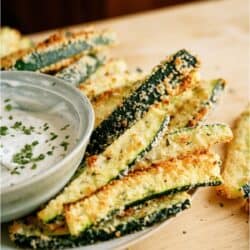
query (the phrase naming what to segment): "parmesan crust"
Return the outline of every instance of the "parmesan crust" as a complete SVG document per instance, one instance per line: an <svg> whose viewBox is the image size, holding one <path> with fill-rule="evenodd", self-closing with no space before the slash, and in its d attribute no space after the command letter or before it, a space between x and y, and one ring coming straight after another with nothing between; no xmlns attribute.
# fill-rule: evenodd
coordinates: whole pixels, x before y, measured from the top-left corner
<svg viewBox="0 0 250 250"><path fill-rule="evenodd" d="M223 168L222 175L224 182L222 186L218 188L218 192L224 196L230 199L238 198L243 197L249 197L250 181L250 104L236 121L234 131L233 129L234 138L228 147L226 159Z"/></svg>

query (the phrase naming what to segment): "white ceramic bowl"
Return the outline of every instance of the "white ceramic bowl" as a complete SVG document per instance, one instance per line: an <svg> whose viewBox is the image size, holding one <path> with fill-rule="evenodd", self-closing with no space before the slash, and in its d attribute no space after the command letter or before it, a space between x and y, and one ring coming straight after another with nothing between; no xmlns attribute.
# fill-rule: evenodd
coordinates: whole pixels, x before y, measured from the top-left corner
<svg viewBox="0 0 250 250"><path fill-rule="evenodd" d="M86 96L82 95L79 91L63 81L54 77L43 74L30 72L24 72L11 71L7 72L1 72L1 95L6 91L13 92L13 96L24 96L28 94L31 99L28 103L22 103L22 107L30 109L33 107L30 103L34 102L34 109L47 109L53 107L59 99L63 99L70 108L68 116L77 129L77 137L78 141L64 159L44 171L40 174L33 177L24 182L18 183L13 186L3 187L1 191L1 221L6 222L23 216L33 211L59 192L71 178L78 166L83 156L94 125L94 113L91 105Z"/></svg>

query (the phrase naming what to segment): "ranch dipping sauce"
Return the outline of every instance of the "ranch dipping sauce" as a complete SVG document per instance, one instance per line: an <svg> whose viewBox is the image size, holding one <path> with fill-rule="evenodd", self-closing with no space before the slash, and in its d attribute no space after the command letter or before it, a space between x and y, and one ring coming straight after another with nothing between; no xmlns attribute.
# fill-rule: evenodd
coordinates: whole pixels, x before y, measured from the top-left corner
<svg viewBox="0 0 250 250"><path fill-rule="evenodd" d="M57 112L50 111L44 112L38 112L23 110L6 93L4 96L1 96L0 109L0 153L1 175L1 188L5 187L12 186L18 183L23 182L42 172L47 170L52 167L66 156L72 149L76 143L77 139L76 130L68 117L63 115L68 111L65 105L59 103L56 109Z"/></svg>

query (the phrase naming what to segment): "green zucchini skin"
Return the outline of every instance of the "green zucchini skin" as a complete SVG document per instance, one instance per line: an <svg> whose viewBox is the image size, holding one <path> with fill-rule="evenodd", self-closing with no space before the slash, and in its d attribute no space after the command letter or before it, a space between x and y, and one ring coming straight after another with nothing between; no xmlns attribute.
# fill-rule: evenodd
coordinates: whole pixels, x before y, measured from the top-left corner
<svg viewBox="0 0 250 250"><path fill-rule="evenodd" d="M48 236L48 240L44 240L42 236L29 236L22 234L15 233L12 237L16 245L25 248L33 248L34 246L38 249L51 250L62 249L68 247L77 247L90 244L93 244L99 241L105 241L114 238L119 237L142 230L146 228L168 219L174 216L178 213L190 207L191 203L190 197L181 193L171 197L165 196L147 201L140 205L135 206L127 210L125 210L123 214L114 216L110 219L90 228L83 234L78 237L75 237L67 234L59 236Z"/></svg>
<svg viewBox="0 0 250 250"><path fill-rule="evenodd" d="M215 104L217 103L218 99L220 96L221 92L223 92L225 88L226 84L225 80L220 78L216 79L211 81L212 90L212 92L211 96L209 100L206 104L210 106L210 105Z"/></svg>
<svg viewBox="0 0 250 250"><path fill-rule="evenodd" d="M127 98L110 114L108 118L101 122L98 127L96 127L92 134L91 138L86 151L86 155L94 155L100 153L117 138L127 129L133 125L136 121L142 117L152 104L158 101L160 101L163 96L172 95L168 92L174 92L177 94L182 91L180 89L187 87L187 79L190 75L191 72L195 72L199 66L199 62L197 58L185 50L180 50L159 65L155 67L150 75L144 79L138 89L136 90Z"/></svg>
<svg viewBox="0 0 250 250"><path fill-rule="evenodd" d="M92 54L94 55L86 55L81 58L76 62L63 69L55 74L56 77L61 79L69 83L74 86L77 86L84 81L89 78L89 76L96 72L96 71L100 66L104 64L106 60L105 56L101 55L96 55Z"/></svg>
<svg viewBox="0 0 250 250"><path fill-rule="evenodd" d="M14 62L11 69L14 70L39 71L47 67L60 61L68 58L73 57L83 52L87 53L101 48L110 45L114 43L114 35L110 33L106 32L84 31L85 32L73 33L69 32L61 33L53 35L49 38L21 57Z"/></svg>
<svg viewBox="0 0 250 250"><path fill-rule="evenodd" d="M195 126L201 122L205 118L208 113L215 105L218 101L225 88L226 84L225 80L220 78L209 81L203 88L203 89L206 94L208 99L206 100L201 100L200 104L197 108L195 112L196 112L192 119L191 119L187 122L186 126Z"/></svg>
<svg viewBox="0 0 250 250"><path fill-rule="evenodd" d="M249 198L250 196L250 184L244 184L246 185L242 186L242 189L244 194L244 198Z"/></svg>
<svg viewBox="0 0 250 250"><path fill-rule="evenodd" d="M38 217L45 223L51 223L59 216L63 215L63 205L88 196L111 181L123 175L132 167L134 163L140 159L149 151L150 151L161 138L169 122L169 116L166 114L164 105L153 105L142 119L135 124L114 142L101 154L86 158L82 166L78 170L72 180L58 196L51 200L43 209L38 212Z"/></svg>

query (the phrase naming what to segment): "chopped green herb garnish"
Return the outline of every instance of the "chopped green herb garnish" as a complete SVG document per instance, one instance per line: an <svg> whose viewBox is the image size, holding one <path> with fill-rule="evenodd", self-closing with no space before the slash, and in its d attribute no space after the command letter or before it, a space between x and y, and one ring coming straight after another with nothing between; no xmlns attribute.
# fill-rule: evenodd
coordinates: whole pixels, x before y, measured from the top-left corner
<svg viewBox="0 0 250 250"><path fill-rule="evenodd" d="M16 129L18 129L22 130L24 134L29 135L34 131L34 127L33 126L27 127L21 124L23 123L21 121L17 121L11 128L18 130Z"/></svg>
<svg viewBox="0 0 250 250"><path fill-rule="evenodd" d="M59 136L53 132L50 133L51 137L50 140L54 140Z"/></svg>
<svg viewBox="0 0 250 250"><path fill-rule="evenodd" d="M53 155L53 151L49 151L48 150L47 155Z"/></svg>
<svg viewBox="0 0 250 250"><path fill-rule="evenodd" d="M38 143L38 141L33 141L32 144L28 144L24 145L24 146L19 153L17 153L13 156L12 161L20 165L24 165L29 163L43 160L45 157L45 155L43 154L41 154L37 157L33 157L33 149Z"/></svg>
<svg viewBox="0 0 250 250"><path fill-rule="evenodd" d="M65 126L60 129L61 130L65 130L71 125L67 124Z"/></svg>
<svg viewBox="0 0 250 250"><path fill-rule="evenodd" d="M10 101L10 99L8 98L4 100L5 103Z"/></svg>
<svg viewBox="0 0 250 250"><path fill-rule="evenodd" d="M33 129L30 128L32 127L28 128L24 126L22 127L22 131L25 133L23 134L30 135L33 130Z"/></svg>
<svg viewBox="0 0 250 250"><path fill-rule="evenodd" d="M44 123L43 126L44 127L43 130L46 131L50 128L49 127L48 123Z"/></svg>
<svg viewBox="0 0 250 250"><path fill-rule="evenodd" d="M13 116L11 114L8 118L9 120L13 120Z"/></svg>
<svg viewBox="0 0 250 250"><path fill-rule="evenodd" d="M45 126L43 130L46 131L49 129L49 126L46 126L46 128Z"/></svg>
<svg viewBox="0 0 250 250"><path fill-rule="evenodd" d="M66 134L65 139L67 139L71 136L67 135Z"/></svg>
<svg viewBox="0 0 250 250"><path fill-rule="evenodd" d="M14 129L18 129L22 126L22 122L20 120L19 122L15 122L15 124L11 127Z"/></svg>
<svg viewBox="0 0 250 250"><path fill-rule="evenodd" d="M137 67L136 70L138 73L142 73L144 71L139 67Z"/></svg>
<svg viewBox="0 0 250 250"><path fill-rule="evenodd" d="M42 160L46 157L45 156L44 154L40 154L36 159L38 161Z"/></svg>
<svg viewBox="0 0 250 250"><path fill-rule="evenodd" d="M14 155L12 160L14 163L21 164L26 164L30 162L30 159L29 159L22 155L22 153L18 153Z"/></svg>
<svg viewBox="0 0 250 250"><path fill-rule="evenodd" d="M63 150L66 151L68 147L69 143L65 141L64 141L59 145L61 146L65 149Z"/></svg>
<svg viewBox="0 0 250 250"><path fill-rule="evenodd" d="M36 169L37 168L37 164L35 162L31 167L31 169Z"/></svg>
<svg viewBox="0 0 250 250"><path fill-rule="evenodd" d="M34 146L38 145L39 143L37 140L35 141L33 141L32 144Z"/></svg>
<svg viewBox="0 0 250 250"><path fill-rule="evenodd" d="M7 111L11 111L12 109L12 105L9 104L5 106L5 110Z"/></svg>
<svg viewBox="0 0 250 250"><path fill-rule="evenodd" d="M3 136L7 135L8 131L8 127L4 126L1 126L0 129L0 135Z"/></svg>
<svg viewBox="0 0 250 250"><path fill-rule="evenodd" d="M20 175L20 172L16 170L18 169L16 168L15 168L11 171L11 175L18 174L16 175Z"/></svg>

